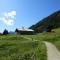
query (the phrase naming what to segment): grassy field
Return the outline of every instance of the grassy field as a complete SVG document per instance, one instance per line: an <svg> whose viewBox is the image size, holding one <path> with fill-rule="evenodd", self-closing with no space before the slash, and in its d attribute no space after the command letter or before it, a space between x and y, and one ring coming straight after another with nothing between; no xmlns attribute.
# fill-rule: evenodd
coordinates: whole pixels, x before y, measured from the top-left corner
<svg viewBox="0 0 60 60"><path fill-rule="evenodd" d="M60 51L60 28L56 28L58 29L54 29L53 32L48 32L40 33L36 35L26 35L26 37L28 37L32 39L43 41L47 41L52 43L56 45L56 46Z"/></svg>
<svg viewBox="0 0 60 60"><path fill-rule="evenodd" d="M39 40L37 41L33 40L35 39L32 40L31 38L31 40L23 38L24 37L14 35L10 35L4 36L5 35L1 36L0 37L0 60L47 60L46 52L46 48L44 43L41 43L43 42Z"/></svg>
<svg viewBox="0 0 60 60"><path fill-rule="evenodd" d="M47 60L47 52L46 54L47 50L46 52L46 47L44 43L42 42L44 41L48 41L56 45L56 46L60 51L60 28L52 30L55 32L49 32L51 33L47 32L41 33L34 35L25 35L24 34L22 38L22 35L11 35L3 36L5 35L0 36L0 60ZM25 37L30 38L30 39L23 38Z"/></svg>

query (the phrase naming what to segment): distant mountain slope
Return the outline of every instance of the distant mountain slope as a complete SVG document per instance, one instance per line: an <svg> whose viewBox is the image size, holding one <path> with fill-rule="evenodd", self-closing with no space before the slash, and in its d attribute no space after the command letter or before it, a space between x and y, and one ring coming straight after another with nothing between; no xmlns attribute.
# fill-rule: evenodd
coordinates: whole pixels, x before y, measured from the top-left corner
<svg viewBox="0 0 60 60"><path fill-rule="evenodd" d="M53 26L53 28L57 28L60 27L60 11L57 11L53 13L49 16L43 19L34 25L33 25L30 27L28 28L35 30L37 32L41 32L46 31L48 26Z"/></svg>

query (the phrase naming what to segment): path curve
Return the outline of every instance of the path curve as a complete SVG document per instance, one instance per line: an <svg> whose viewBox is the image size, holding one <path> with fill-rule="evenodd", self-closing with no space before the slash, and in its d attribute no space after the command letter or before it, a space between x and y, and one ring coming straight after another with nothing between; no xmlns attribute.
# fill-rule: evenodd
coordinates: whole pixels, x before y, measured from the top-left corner
<svg viewBox="0 0 60 60"><path fill-rule="evenodd" d="M45 45L46 43L47 51L47 60L60 60L60 52L58 50L52 43L44 41ZM20 36L23 37L27 39L31 40L31 38L26 38L28 37ZM36 39L35 41L37 41Z"/></svg>
<svg viewBox="0 0 60 60"><path fill-rule="evenodd" d="M47 42L43 42L46 44L47 50L47 60L60 60L60 53L56 47L51 43Z"/></svg>

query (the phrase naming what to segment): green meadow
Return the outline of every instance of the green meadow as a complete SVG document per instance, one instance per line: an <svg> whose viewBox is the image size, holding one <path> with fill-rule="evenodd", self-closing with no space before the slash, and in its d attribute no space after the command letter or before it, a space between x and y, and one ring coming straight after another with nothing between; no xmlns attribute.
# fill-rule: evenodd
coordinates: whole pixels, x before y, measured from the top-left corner
<svg viewBox="0 0 60 60"><path fill-rule="evenodd" d="M56 28L58 29L53 29L52 32L47 32L39 33L35 35L27 35L25 36L36 40L43 41L47 41L53 43L60 51L60 28Z"/></svg>
<svg viewBox="0 0 60 60"><path fill-rule="evenodd" d="M53 43L60 51L60 28L57 29L54 29L53 32L47 32L39 33L35 35L0 35L0 60L47 60L47 52L45 44L42 42L47 41ZM29 38L31 39L28 39Z"/></svg>
<svg viewBox="0 0 60 60"><path fill-rule="evenodd" d="M7 36L3 35L1 36L0 37L0 60L46 60L47 59L46 52L46 48L44 43L41 42L43 41L38 41L40 40L36 41L31 39L32 40L26 39L25 38L20 36L21 35L5 35Z"/></svg>

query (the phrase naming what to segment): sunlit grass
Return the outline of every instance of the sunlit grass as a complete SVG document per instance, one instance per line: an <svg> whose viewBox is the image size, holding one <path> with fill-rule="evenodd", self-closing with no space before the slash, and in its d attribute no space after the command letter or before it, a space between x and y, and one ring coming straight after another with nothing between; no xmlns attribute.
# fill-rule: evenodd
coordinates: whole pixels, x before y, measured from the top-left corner
<svg viewBox="0 0 60 60"><path fill-rule="evenodd" d="M29 36L27 35L25 36L30 38L33 39L31 38L41 41L47 41L52 43L56 45L56 46L60 51L60 28L56 28L58 29L54 29L53 32L47 32L39 33L35 35L31 35L33 36L29 35Z"/></svg>
<svg viewBox="0 0 60 60"><path fill-rule="evenodd" d="M42 44L42 41L38 41L26 39L22 37L19 35L6 35L8 36L2 35L4 36L0 36L0 60L46 60L47 59L46 52L46 48L43 42Z"/></svg>

